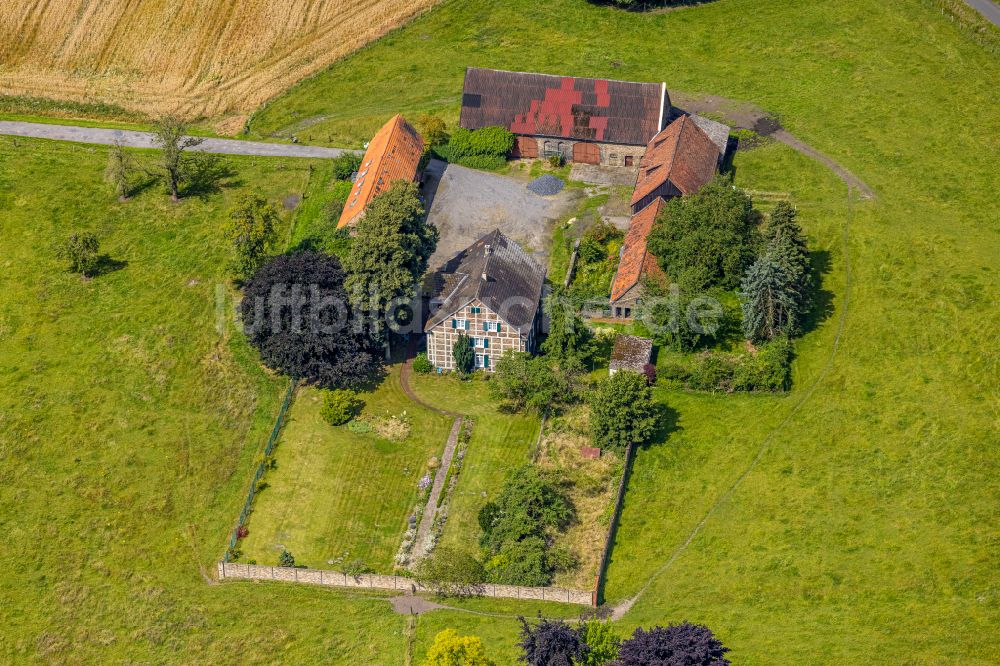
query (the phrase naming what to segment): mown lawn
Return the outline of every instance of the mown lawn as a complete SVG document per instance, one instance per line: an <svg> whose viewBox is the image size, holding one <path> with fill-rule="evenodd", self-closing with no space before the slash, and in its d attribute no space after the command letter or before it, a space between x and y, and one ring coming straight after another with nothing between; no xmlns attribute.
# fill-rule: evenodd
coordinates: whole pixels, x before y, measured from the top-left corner
<svg viewBox="0 0 1000 666"><path fill-rule="evenodd" d="M1000 623L989 528L998 519L993 489L1000 456L995 408L998 391L998 216L1000 111L994 101L1000 64L925 0L836 2L723 0L672 12L644 14L623 12L577 0L503 3L452 1L279 97L255 117L252 129L261 134L296 133L356 146L391 114L436 111L456 119L464 67L470 65L666 82L674 90L746 99L776 114L790 131L856 173L878 193L878 200L847 206L847 189L819 166L773 146L737 161L737 181L763 191L792 191L810 238L822 252L832 310L798 343L794 389L785 396L661 395L674 411L675 426L665 443L645 449L637 458L606 590L612 602L630 596L654 579L621 627L685 619L708 622L734 650L732 657L740 664L791 663L805 655L818 664L862 663L874 659L896 663L993 663L1000 659L996 647L978 640ZM677 552L711 509L708 519L685 551Z"/></svg>
<svg viewBox="0 0 1000 666"><path fill-rule="evenodd" d="M424 375L414 374L410 382L414 391L420 398L433 406L459 412L472 418L475 424L458 481L453 492L447 521L439 543L463 549L474 554L479 553L478 538L481 532L478 522L478 512L485 502L497 493L509 473L518 467L528 463L537 440L540 424L539 419L529 415L499 413L488 394L486 382L477 380L460 381L453 376Z"/></svg>
<svg viewBox="0 0 1000 666"><path fill-rule="evenodd" d="M244 560L254 559L260 564L275 564L283 547L295 556L296 563L316 568L343 569L346 564L359 560L379 573L391 573L394 559L418 497L418 480L429 472L428 463L432 457L440 457L451 426L451 419L416 405L401 391L398 363L375 390L359 394L366 403L360 418L398 416L405 414L412 430L404 441L390 441L373 433L354 433L346 426L332 427L321 418L322 393L313 388L300 389L274 452L277 468L266 474L267 488L258 497L248 525L250 534L243 542Z"/></svg>

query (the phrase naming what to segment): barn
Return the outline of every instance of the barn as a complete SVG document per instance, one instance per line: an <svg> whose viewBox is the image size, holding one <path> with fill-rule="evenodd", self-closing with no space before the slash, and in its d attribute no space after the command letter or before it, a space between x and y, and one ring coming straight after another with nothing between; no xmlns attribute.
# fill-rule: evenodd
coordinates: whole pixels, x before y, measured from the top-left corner
<svg viewBox="0 0 1000 666"><path fill-rule="evenodd" d="M649 141L662 130L670 115L671 103L664 83L641 83L602 79L570 77L467 67L463 89L460 126L472 130L488 126L504 126L517 135L514 157L534 158L560 155L568 161L609 166L638 166Z"/></svg>

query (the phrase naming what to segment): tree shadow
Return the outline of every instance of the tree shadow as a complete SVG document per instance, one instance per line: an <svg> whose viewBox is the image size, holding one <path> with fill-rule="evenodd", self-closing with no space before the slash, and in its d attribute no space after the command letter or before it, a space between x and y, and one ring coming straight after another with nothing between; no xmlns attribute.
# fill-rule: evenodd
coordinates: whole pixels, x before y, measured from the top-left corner
<svg viewBox="0 0 1000 666"><path fill-rule="evenodd" d="M185 165L185 171L186 181L180 193L183 198L193 196L203 199L212 194L220 192L223 187L227 188L243 186L242 180L227 180L239 175L230 163L216 155L205 153L198 153L187 157Z"/></svg>
<svg viewBox="0 0 1000 666"><path fill-rule="evenodd" d="M150 174L135 182L130 184L127 191L127 198L130 199L135 197L149 189L161 181L157 176Z"/></svg>
<svg viewBox="0 0 1000 666"><path fill-rule="evenodd" d="M638 13L660 11L666 11L705 4L715 1L713 0L587 0L590 4L613 7L625 11Z"/></svg>
<svg viewBox="0 0 1000 666"><path fill-rule="evenodd" d="M128 261L112 259L109 255L103 254L98 257L94 269L88 273L88 277L94 278L109 274L123 269L128 266Z"/></svg>
<svg viewBox="0 0 1000 666"><path fill-rule="evenodd" d="M648 449L654 446L665 444L673 433L683 430L678 424L679 413L673 408L662 402L655 402L654 407L656 414L656 428L653 434L648 441L641 445L641 449Z"/></svg>
<svg viewBox="0 0 1000 666"><path fill-rule="evenodd" d="M808 333L814 330L834 313L833 301L834 295L832 291L823 288L824 279L831 269L831 259L829 251L825 250L810 251L810 258L814 279L812 290L812 303L810 308L803 319L801 329L802 334Z"/></svg>

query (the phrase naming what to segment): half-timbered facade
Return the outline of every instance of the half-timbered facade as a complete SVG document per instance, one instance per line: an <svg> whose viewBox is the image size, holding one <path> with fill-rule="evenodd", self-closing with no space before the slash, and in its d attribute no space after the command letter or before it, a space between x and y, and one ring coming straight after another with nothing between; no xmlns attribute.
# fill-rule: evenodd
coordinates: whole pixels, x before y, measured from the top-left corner
<svg viewBox="0 0 1000 666"><path fill-rule="evenodd" d="M496 229L459 253L428 279L431 313L424 327L428 358L435 367L443 371L455 370L453 345L464 334L475 351L475 368L491 371L505 351L533 352L539 332L541 299L545 270L516 243Z"/></svg>

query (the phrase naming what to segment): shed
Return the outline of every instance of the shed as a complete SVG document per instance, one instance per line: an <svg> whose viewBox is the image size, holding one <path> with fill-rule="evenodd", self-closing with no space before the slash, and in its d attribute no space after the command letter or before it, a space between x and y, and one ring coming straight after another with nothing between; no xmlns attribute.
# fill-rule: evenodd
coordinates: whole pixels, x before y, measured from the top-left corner
<svg viewBox="0 0 1000 666"><path fill-rule="evenodd" d="M642 373L645 367L651 361L653 342L649 339L631 335L619 334L615 340L609 366L609 375L613 375L620 370L627 370Z"/></svg>

